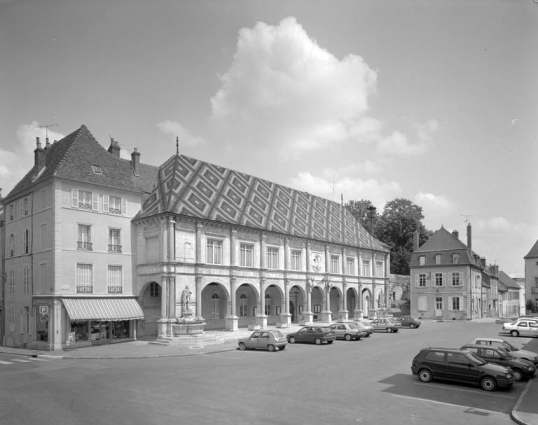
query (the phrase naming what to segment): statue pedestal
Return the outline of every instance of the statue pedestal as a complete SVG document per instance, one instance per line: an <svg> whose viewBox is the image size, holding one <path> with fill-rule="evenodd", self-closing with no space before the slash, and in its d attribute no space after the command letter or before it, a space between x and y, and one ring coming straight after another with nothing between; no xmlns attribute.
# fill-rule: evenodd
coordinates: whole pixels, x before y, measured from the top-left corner
<svg viewBox="0 0 538 425"><path fill-rule="evenodd" d="M338 320L348 320L349 315L348 317L349 312L346 310L339 310L338 313Z"/></svg>
<svg viewBox="0 0 538 425"><path fill-rule="evenodd" d="M312 312L308 311L302 313L302 318L299 322L300 325L309 325L313 323L313 318L314 314Z"/></svg>
<svg viewBox="0 0 538 425"><path fill-rule="evenodd" d="M332 311L322 311L321 314L321 318L322 322L331 322L332 320Z"/></svg>

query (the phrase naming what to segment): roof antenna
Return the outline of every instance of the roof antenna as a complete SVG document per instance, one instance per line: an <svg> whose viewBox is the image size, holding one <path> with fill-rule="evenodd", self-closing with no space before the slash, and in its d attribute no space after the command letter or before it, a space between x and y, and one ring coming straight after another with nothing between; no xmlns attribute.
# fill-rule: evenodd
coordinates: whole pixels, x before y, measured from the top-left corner
<svg viewBox="0 0 538 425"><path fill-rule="evenodd" d="M176 135L176 154L179 155L179 139Z"/></svg>
<svg viewBox="0 0 538 425"><path fill-rule="evenodd" d="M467 223L470 221L469 218L470 217L475 215L470 215L460 214L460 216L465 217L465 218L464 222Z"/></svg>
<svg viewBox="0 0 538 425"><path fill-rule="evenodd" d="M48 139L48 128L51 127L57 126L60 124L49 124L45 125L41 125L33 126L35 128L45 128L46 130L46 139Z"/></svg>

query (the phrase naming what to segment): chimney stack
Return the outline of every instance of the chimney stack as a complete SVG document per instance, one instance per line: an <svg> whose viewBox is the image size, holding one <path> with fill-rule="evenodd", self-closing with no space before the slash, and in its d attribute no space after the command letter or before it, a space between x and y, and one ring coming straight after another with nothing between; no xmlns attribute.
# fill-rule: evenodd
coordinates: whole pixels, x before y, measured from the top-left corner
<svg viewBox="0 0 538 425"><path fill-rule="evenodd" d="M452 235L459 239L459 232L457 230L453 230L452 233Z"/></svg>
<svg viewBox="0 0 538 425"><path fill-rule="evenodd" d="M50 145L48 137L46 138L46 142L45 151L47 151L50 147Z"/></svg>
<svg viewBox="0 0 538 425"><path fill-rule="evenodd" d="M467 246L469 250L472 250L472 230L470 222L467 226Z"/></svg>
<svg viewBox="0 0 538 425"><path fill-rule="evenodd" d="M420 246L420 241L419 237L420 235L418 230L413 233L413 250L416 251Z"/></svg>
<svg viewBox="0 0 538 425"><path fill-rule="evenodd" d="M134 152L131 155L132 159L131 164L133 168L135 176L140 176L140 154L137 150L137 148L134 148Z"/></svg>
<svg viewBox="0 0 538 425"><path fill-rule="evenodd" d="M41 146L40 140L39 137L36 137L36 149L34 150L35 166L37 172L41 171L41 170L45 165L45 151Z"/></svg>
<svg viewBox="0 0 538 425"><path fill-rule="evenodd" d="M111 143L109 148L108 151L110 153L115 157L118 158L120 158L120 151L121 149L118 142L111 138Z"/></svg>

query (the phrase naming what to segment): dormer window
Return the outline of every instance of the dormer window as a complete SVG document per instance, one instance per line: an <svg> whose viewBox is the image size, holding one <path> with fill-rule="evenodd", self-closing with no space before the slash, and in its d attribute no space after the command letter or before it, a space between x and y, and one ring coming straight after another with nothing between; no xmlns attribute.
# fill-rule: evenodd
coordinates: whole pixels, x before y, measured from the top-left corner
<svg viewBox="0 0 538 425"><path fill-rule="evenodd" d="M458 253L453 253L452 256L452 263L455 264L459 264L459 259L460 257Z"/></svg>
<svg viewBox="0 0 538 425"><path fill-rule="evenodd" d="M102 171L101 167L96 165L92 165L92 169L94 174L102 175Z"/></svg>
<svg viewBox="0 0 538 425"><path fill-rule="evenodd" d="M437 254L435 257L435 264L438 265L442 264L442 256L441 254Z"/></svg>
<svg viewBox="0 0 538 425"><path fill-rule="evenodd" d="M425 256L419 256L419 265L423 266L424 264L425 266L426 258Z"/></svg>

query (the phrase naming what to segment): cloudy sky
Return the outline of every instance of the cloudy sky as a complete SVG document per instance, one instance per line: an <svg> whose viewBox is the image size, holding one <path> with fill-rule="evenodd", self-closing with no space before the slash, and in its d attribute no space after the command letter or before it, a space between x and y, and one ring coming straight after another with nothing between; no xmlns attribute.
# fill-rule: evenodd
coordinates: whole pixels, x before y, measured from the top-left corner
<svg viewBox="0 0 538 425"><path fill-rule="evenodd" d="M334 200L370 199L381 211L388 200L407 198L423 208L426 228L457 230L465 240L466 219L473 225L473 249L509 274L524 275L524 257L538 238L538 4L532 0L332 0L214 1L144 0L0 0L0 186L5 197L32 165L36 136L59 139L85 124L100 143L108 149L111 136L119 142L127 159L136 147L144 163L160 165L176 152L175 139L179 136L181 153Z"/></svg>

